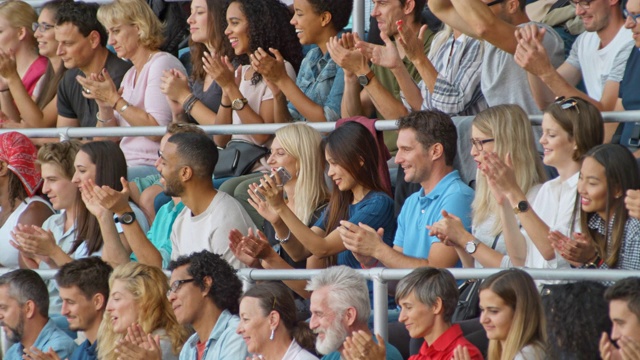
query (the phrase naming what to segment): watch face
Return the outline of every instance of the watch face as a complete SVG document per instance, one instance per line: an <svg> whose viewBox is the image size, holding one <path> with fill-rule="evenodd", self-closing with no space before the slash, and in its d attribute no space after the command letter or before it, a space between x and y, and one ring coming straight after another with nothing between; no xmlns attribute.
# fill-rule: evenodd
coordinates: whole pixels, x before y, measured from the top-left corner
<svg viewBox="0 0 640 360"><path fill-rule="evenodd" d="M465 249L467 253L472 254L476 251L477 246L476 243L472 242L468 242L465 246Z"/></svg>
<svg viewBox="0 0 640 360"><path fill-rule="evenodd" d="M358 78L358 80L361 86L365 86L368 85L369 81L369 78L365 75L359 75Z"/></svg>
<svg viewBox="0 0 640 360"><path fill-rule="evenodd" d="M125 224L132 224L135 219L134 215L133 215L130 213L126 213L121 216L120 221L121 222Z"/></svg>
<svg viewBox="0 0 640 360"><path fill-rule="evenodd" d="M524 212L528 210L529 206L529 205L527 201L522 201L518 203L518 208L520 212Z"/></svg>
<svg viewBox="0 0 640 360"><path fill-rule="evenodd" d="M231 107L232 105L233 110L239 111L239 110L243 109L246 103L246 99L244 102L243 99L234 99L236 100L233 100Z"/></svg>

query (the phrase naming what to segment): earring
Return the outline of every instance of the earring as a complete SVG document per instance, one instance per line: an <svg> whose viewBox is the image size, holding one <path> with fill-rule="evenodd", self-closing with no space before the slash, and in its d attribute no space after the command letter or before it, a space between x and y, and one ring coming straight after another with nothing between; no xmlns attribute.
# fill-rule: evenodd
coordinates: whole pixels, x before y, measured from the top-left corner
<svg viewBox="0 0 640 360"><path fill-rule="evenodd" d="M271 333L269 339L269 340L273 340L274 338L275 329L271 329Z"/></svg>

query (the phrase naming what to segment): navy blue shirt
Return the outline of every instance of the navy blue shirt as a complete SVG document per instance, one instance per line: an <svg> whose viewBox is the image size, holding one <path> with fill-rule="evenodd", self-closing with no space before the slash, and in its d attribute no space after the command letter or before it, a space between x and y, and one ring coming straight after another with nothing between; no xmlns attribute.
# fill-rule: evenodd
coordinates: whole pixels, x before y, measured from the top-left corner
<svg viewBox="0 0 640 360"><path fill-rule="evenodd" d="M626 65L625 72L619 88L619 98L621 98L623 106L625 110L640 110L640 49L634 48L631 53ZM626 122L624 125L622 135L620 140L620 144L629 148L633 151L637 150L640 145L637 138L635 139L630 139L634 131L634 128L639 127L636 131L640 130L640 122Z"/></svg>

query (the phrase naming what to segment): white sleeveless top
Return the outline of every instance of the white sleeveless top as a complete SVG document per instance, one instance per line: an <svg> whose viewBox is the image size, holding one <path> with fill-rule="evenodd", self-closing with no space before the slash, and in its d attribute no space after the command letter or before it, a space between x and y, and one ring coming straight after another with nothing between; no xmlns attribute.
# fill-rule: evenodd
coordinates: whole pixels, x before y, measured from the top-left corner
<svg viewBox="0 0 640 360"><path fill-rule="evenodd" d="M10 243L11 238L12 240L11 233L17 224L19 219L22 214L32 202L40 202L46 205L50 208L53 215L54 211L49 203L39 196L33 196L20 203L13 212L7 219L3 226L0 229L0 267L18 268L19 264L18 262L19 256L19 252Z"/></svg>

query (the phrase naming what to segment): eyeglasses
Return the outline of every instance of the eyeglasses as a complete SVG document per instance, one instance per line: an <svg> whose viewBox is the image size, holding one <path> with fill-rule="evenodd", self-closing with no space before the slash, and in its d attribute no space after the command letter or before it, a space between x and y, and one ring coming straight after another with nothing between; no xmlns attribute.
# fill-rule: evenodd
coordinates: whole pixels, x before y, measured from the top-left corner
<svg viewBox="0 0 640 360"><path fill-rule="evenodd" d="M485 4L489 7L490 7L497 4L504 2L506 0L495 0L493 1L492 1L488 3Z"/></svg>
<svg viewBox="0 0 640 360"><path fill-rule="evenodd" d="M487 139L479 140L471 138L470 140L472 145L479 151L482 151L483 149L483 145L487 143L493 142L496 140L494 139Z"/></svg>
<svg viewBox="0 0 640 360"><path fill-rule="evenodd" d="M575 7L579 6L583 9L586 10L590 8L590 4L595 0L584 0L578 1L570 0L570 1Z"/></svg>
<svg viewBox="0 0 640 360"><path fill-rule="evenodd" d="M628 10L624 9L623 12L625 19L631 19L633 25L637 25L638 21L638 18L640 18L640 14L635 14L635 15L629 12Z"/></svg>
<svg viewBox="0 0 640 360"><path fill-rule="evenodd" d="M573 108L577 111L578 115L580 112L578 106L577 108L578 102L575 98L565 98L562 96L559 97L558 96L554 102L554 103L558 104L561 108L561 109L566 110Z"/></svg>
<svg viewBox="0 0 640 360"><path fill-rule="evenodd" d="M55 27L54 26L54 25L43 23L34 22L33 24L32 22L32 30L35 32L39 30L39 31L44 33L45 32Z"/></svg>
<svg viewBox="0 0 640 360"><path fill-rule="evenodd" d="M172 294L170 293L175 293L180 289L183 284L188 283L195 281L195 279L191 279L177 280L172 283L169 290L167 291L166 296L168 297Z"/></svg>

